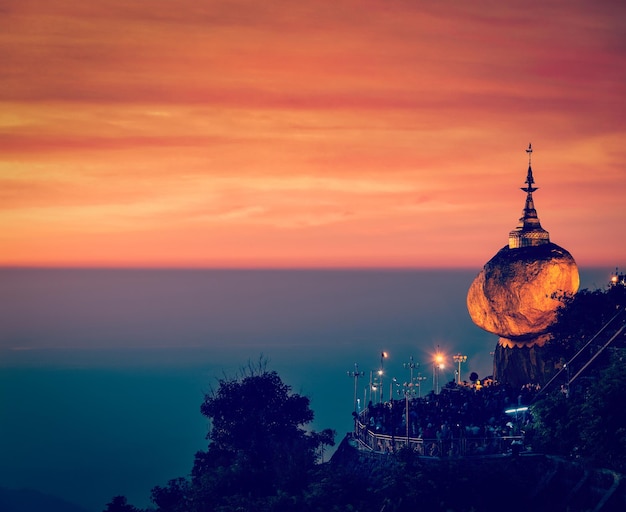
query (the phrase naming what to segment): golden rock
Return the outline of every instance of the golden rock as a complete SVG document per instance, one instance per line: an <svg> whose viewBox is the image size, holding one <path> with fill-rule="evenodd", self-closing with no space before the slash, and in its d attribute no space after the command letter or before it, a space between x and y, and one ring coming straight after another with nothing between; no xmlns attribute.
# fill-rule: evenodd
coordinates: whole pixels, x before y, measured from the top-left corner
<svg viewBox="0 0 626 512"><path fill-rule="evenodd" d="M543 345L548 338L545 334L556 319L556 311L563 303L564 297L575 294L579 286L579 275L577 265L569 252L550 241L539 245L511 249L507 245L488 261L470 286L467 297L467 306L470 316L475 324L483 329L500 337L499 344L510 348L537 345Z"/></svg>

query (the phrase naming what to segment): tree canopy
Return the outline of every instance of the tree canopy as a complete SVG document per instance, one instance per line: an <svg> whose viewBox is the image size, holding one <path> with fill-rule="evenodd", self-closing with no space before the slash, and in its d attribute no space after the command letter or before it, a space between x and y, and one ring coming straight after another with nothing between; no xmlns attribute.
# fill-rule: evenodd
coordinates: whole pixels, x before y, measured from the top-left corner
<svg viewBox="0 0 626 512"><path fill-rule="evenodd" d="M127 502L127 498L124 496L115 496L110 503L107 504L104 512L140 512L137 508Z"/></svg>
<svg viewBox="0 0 626 512"><path fill-rule="evenodd" d="M314 416L307 397L291 393L290 387L283 382L275 371L249 375L241 379L224 379L219 381L219 386L215 392L206 395L205 400L201 407L201 413L211 420L211 430L208 437L215 449L233 452L241 452L251 457L266 457L269 449L276 449L273 443L304 440L305 433L302 427L312 421Z"/></svg>
<svg viewBox="0 0 626 512"><path fill-rule="evenodd" d="M328 429L318 433L306 429L314 417L309 398L292 392L291 387L284 383L276 372L267 370L261 362L258 367L248 366L238 377L220 379L217 388L207 393L201 407L201 413L211 421L208 450L196 453L190 481L183 479L171 480L166 487L154 487L151 498L161 512L249 509L261 506L265 510L275 509L282 500L300 495L308 484L316 463L318 449L322 446L334 444L334 432Z"/></svg>
<svg viewBox="0 0 626 512"><path fill-rule="evenodd" d="M624 308L626 304L626 286L620 285L614 285L604 290L600 289L594 290L583 289L576 294L563 298L564 304L557 312L557 321L551 329L552 339L549 345L551 352L559 356L566 361L572 357L611 320L617 316L624 315ZM618 325L617 321L612 325Z"/></svg>
<svg viewBox="0 0 626 512"><path fill-rule="evenodd" d="M626 393L626 338L620 330L626 320L626 286L616 285L604 290L583 290L566 301L565 305L559 312L550 349L567 367L556 377L559 385L550 387L532 408L535 421L529 437L535 450L563 456L581 458L594 467L605 467L622 472L626 471Z"/></svg>

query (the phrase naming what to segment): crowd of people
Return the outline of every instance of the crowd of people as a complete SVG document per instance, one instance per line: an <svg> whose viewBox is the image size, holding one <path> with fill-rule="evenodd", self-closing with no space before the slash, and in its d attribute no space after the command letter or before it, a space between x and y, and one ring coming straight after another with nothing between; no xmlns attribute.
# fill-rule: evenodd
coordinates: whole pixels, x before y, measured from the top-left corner
<svg viewBox="0 0 626 512"><path fill-rule="evenodd" d="M466 438L485 438L520 435L530 418L527 413L506 413L505 411L528 405L539 390L538 386L529 384L517 389L488 380L483 382L461 383L450 382L437 394L432 391L423 397L412 397L408 396L375 404L370 401L367 408L358 415L359 422L371 433L376 434L403 437L407 435L412 438L444 440Z"/></svg>

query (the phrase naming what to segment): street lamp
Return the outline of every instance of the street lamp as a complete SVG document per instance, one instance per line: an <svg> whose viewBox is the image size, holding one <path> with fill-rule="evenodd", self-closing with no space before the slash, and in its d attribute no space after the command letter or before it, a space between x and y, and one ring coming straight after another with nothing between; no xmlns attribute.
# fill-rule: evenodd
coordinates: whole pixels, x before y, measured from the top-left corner
<svg viewBox="0 0 626 512"><path fill-rule="evenodd" d="M421 382L427 378L425 377L421 377L421 373L418 373L418 377L414 377L414 369L419 368L420 364L415 362L411 355L408 363L403 364L404 368L408 368L410 371L410 375L409 386L416 386L419 388L419 392L418 396L422 397L421 396Z"/></svg>
<svg viewBox="0 0 626 512"><path fill-rule="evenodd" d="M350 377L354 379L354 404L355 420L356 418L356 414L358 414L357 405L357 395L358 381L359 377L365 376L363 371L359 371L358 367L358 363L354 363L354 371L348 371L347 374Z"/></svg>
<svg viewBox="0 0 626 512"><path fill-rule="evenodd" d="M439 376L440 370L444 368L444 356L440 353L438 348L438 350L434 357L433 364L433 389L435 390L435 394L439 394Z"/></svg>
<svg viewBox="0 0 626 512"><path fill-rule="evenodd" d="M371 392L375 393L374 394L374 399L370 401L374 402L372 403L376 402L377 399L376 394L378 390L378 382L375 378L371 386Z"/></svg>
<svg viewBox="0 0 626 512"><path fill-rule="evenodd" d="M457 354L453 356L453 358L454 362L458 364L458 370L457 377L458 375L457 383L460 384L461 382L461 363L465 363L467 360L467 356L465 355Z"/></svg>
<svg viewBox="0 0 626 512"><path fill-rule="evenodd" d="M388 358L388 353L384 351L381 352L380 364L380 368L378 372L379 377L380 389L380 400L381 404L384 400L383 395L383 383L384 363L384 359Z"/></svg>
<svg viewBox="0 0 626 512"><path fill-rule="evenodd" d="M410 422L409 403L409 398L415 397L415 391L413 381L413 379L410 380L412 381L403 383L403 387L402 390L398 389L398 394L403 394L405 399L405 416L406 438L406 446L409 447L409 426Z"/></svg>
<svg viewBox="0 0 626 512"><path fill-rule="evenodd" d="M410 380L409 382L413 383L413 370L418 367L419 367L419 363L414 362L413 356L410 356L409 361L408 363L403 363L404 368L406 368L410 369Z"/></svg>
<svg viewBox="0 0 626 512"><path fill-rule="evenodd" d="M427 377L426 376L422 376L419 372L417 377L415 377L416 384L415 384L418 388L418 397L422 398L421 397L421 382L427 379Z"/></svg>

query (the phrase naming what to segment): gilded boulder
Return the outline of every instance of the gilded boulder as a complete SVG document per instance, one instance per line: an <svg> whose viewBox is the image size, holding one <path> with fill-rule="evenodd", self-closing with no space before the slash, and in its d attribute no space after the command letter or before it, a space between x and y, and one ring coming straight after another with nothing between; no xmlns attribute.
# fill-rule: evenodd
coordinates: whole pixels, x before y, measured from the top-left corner
<svg viewBox="0 0 626 512"><path fill-rule="evenodd" d="M548 338L541 335L547 332L556 319L556 311L561 306L564 296L575 294L579 286L579 275L577 265L569 252L550 242L542 245L512 249L506 246L488 261L470 286L467 297L467 307L473 322L479 327L504 339L499 343L504 344L509 340L511 344L519 346L535 344Z"/></svg>

